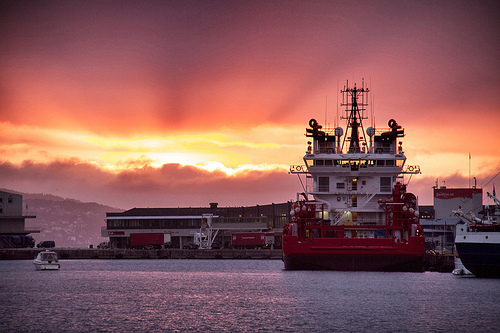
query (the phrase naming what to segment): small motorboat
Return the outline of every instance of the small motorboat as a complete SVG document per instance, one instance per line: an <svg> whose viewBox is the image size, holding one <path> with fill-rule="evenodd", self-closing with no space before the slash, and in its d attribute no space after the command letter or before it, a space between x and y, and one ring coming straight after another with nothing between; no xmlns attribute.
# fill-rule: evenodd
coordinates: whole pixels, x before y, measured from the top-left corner
<svg viewBox="0 0 500 333"><path fill-rule="evenodd" d="M33 262L37 270L57 270L60 268L60 264L58 262L58 257L56 252L52 251L46 250L47 251L39 252L37 256L34 260Z"/></svg>

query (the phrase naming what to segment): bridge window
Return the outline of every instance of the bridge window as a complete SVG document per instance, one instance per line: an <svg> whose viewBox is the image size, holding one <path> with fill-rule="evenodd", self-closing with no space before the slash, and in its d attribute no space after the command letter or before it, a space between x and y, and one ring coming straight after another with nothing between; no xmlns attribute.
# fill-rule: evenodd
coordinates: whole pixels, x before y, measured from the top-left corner
<svg viewBox="0 0 500 333"><path fill-rule="evenodd" d="M380 177L380 191L383 192L391 192L391 177Z"/></svg>
<svg viewBox="0 0 500 333"><path fill-rule="evenodd" d="M351 160L350 162L352 172L353 171L357 171L359 168L359 160Z"/></svg>
<svg viewBox="0 0 500 333"><path fill-rule="evenodd" d="M318 177L318 184L319 186L318 191L321 192L329 192L329 177Z"/></svg>

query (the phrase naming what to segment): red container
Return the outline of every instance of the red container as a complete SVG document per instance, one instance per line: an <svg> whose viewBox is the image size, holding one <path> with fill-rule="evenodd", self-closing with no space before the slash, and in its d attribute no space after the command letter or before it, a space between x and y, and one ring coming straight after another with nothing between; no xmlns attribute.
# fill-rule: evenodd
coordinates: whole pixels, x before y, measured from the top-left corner
<svg viewBox="0 0 500 333"><path fill-rule="evenodd" d="M134 234L130 234L130 245L132 246L153 245L163 245L164 243L164 234L162 233L138 233Z"/></svg>
<svg viewBox="0 0 500 333"><path fill-rule="evenodd" d="M232 245L237 247L240 246L263 246L267 244L274 244L274 233L236 233L232 235Z"/></svg>

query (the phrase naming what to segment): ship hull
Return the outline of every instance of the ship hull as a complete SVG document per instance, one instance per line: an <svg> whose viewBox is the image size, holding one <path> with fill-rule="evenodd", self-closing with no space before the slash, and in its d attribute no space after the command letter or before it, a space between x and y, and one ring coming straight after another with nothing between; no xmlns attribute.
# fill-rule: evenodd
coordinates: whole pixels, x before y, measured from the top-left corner
<svg viewBox="0 0 500 333"><path fill-rule="evenodd" d="M388 256L366 255L359 255L346 254L342 255L305 256L298 255L294 256L283 255L284 266L286 270L323 270L346 271L380 271L403 272L423 272L423 256L418 256L392 255Z"/></svg>
<svg viewBox="0 0 500 333"><path fill-rule="evenodd" d="M455 242L455 247L464 267L466 268L477 277L484 278L500 278L500 232L497 226L461 226L457 226L457 230Z"/></svg>
<svg viewBox="0 0 500 333"><path fill-rule="evenodd" d="M347 246L339 244L322 244L319 242L298 242L294 236L288 239L285 239L283 247L283 259L286 270L326 270L349 271L387 271L410 272L423 272L424 251L424 243L422 237L413 239L407 244L394 244L393 240L385 239L366 239L350 240L351 245Z"/></svg>
<svg viewBox="0 0 500 333"><path fill-rule="evenodd" d="M486 278L500 278L500 243L464 243L456 242L455 244L457 251L464 266L477 277Z"/></svg>

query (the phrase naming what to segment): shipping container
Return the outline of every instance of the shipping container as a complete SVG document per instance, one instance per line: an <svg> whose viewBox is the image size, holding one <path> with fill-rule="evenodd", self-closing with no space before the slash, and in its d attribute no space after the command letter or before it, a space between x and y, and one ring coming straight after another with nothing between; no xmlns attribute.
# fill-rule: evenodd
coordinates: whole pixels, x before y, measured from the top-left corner
<svg viewBox="0 0 500 333"><path fill-rule="evenodd" d="M171 235L163 233L135 233L130 235L130 246L138 247L143 246L160 246L171 242Z"/></svg>
<svg viewBox="0 0 500 333"><path fill-rule="evenodd" d="M232 247L235 248L247 248L247 249L263 247L270 247L274 245L274 233L264 233L234 233L232 236Z"/></svg>

